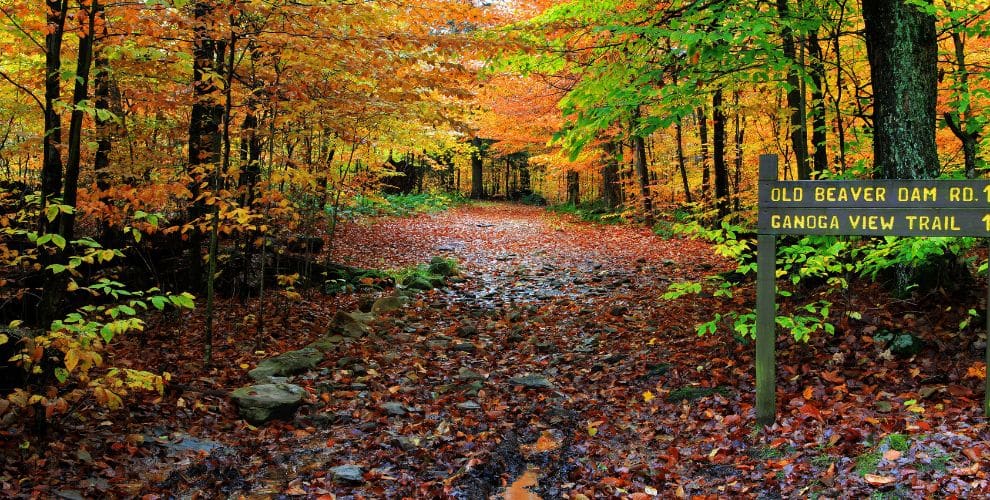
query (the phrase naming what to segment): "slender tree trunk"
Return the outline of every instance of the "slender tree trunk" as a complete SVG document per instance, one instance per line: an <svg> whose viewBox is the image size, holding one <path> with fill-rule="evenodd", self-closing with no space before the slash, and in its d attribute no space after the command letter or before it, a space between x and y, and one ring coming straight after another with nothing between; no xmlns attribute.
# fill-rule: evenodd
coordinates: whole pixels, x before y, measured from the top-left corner
<svg viewBox="0 0 990 500"><path fill-rule="evenodd" d="M675 124L677 147L677 155L678 165L685 195L685 199L686 203L693 203L686 168L686 160L684 150L682 123L681 118L678 118Z"/></svg>
<svg viewBox="0 0 990 500"><path fill-rule="evenodd" d="M112 203L112 199L105 194L111 188L109 176L110 158L113 138L116 127L111 116L111 88L112 84L109 63L106 53L104 43L100 43L94 50L94 104L96 111L95 119L97 142L97 147L94 157L93 164L97 187L101 191L100 199L102 203L108 206ZM109 223L105 219L100 222L100 241L105 246L109 246L110 230ZM101 25L102 41L105 41L108 34L105 20ZM119 115L116 119L123 119Z"/></svg>
<svg viewBox="0 0 990 500"><path fill-rule="evenodd" d="M875 174L884 178L919 179L936 177L940 171L935 140L937 81L937 41L935 19L906 0L871 0L862 4L874 99L874 154Z"/></svg>
<svg viewBox="0 0 990 500"><path fill-rule="evenodd" d="M70 124L68 142L68 150L63 189L63 204L75 208L77 199L81 157L83 120L85 115L82 105L88 99L88 89L93 56L93 43L96 19L102 14L102 7L97 0L92 0L89 9L85 11L87 15L87 27L86 32L80 35L73 96L73 110L70 116ZM74 238L75 211L60 216L59 232L66 240L71 242Z"/></svg>
<svg viewBox="0 0 990 500"><path fill-rule="evenodd" d="M735 170L734 175L734 210L740 210L741 200L741 174L744 158L743 143L744 145L744 119L739 106L740 96L740 92L736 91L734 94L735 115L734 120L734 139L735 151L734 166Z"/></svg>
<svg viewBox="0 0 990 500"><path fill-rule="evenodd" d="M653 204L649 180L649 170L646 155L645 141L643 137L633 132L634 161L640 189L642 207L644 212L644 221L646 225L652 227L654 223ZM633 122L629 130L635 131L638 127L641 114L639 107L633 110Z"/></svg>
<svg viewBox="0 0 990 500"><path fill-rule="evenodd" d="M802 82L799 75L796 45L792 29L789 25L791 18L787 0L777 0L778 14L784 25L781 31L782 49L784 56L789 62L786 78L787 87L787 105L790 111L790 136L797 163L798 179L803 180L810 179L811 172L807 140L805 110L801 88Z"/></svg>
<svg viewBox="0 0 990 500"><path fill-rule="evenodd" d="M962 114L950 111L945 113L944 117L949 128L961 142L964 155L965 171L967 178L975 178L977 174L976 170L978 154L978 144L983 126L973 122L973 107L969 105ZM968 102L970 102L971 92L969 81L969 70L967 66L964 40L958 31L954 30L951 34L954 49L956 72L954 79L957 92ZM945 0L946 7L951 11L952 7L949 0Z"/></svg>
<svg viewBox="0 0 990 500"><path fill-rule="evenodd" d="M730 206L729 193L729 175L725 152L726 148L726 120L723 105L723 91L720 87L714 91L712 98L713 118L713 157L716 205L719 219L728 215Z"/></svg>
<svg viewBox="0 0 990 500"><path fill-rule="evenodd" d="M826 83L823 53L818 36L817 30L810 30L808 37L808 47L811 60L809 66L812 84L811 99L812 144L814 148L813 160L814 172L823 172L828 170L827 138L826 134L827 130L825 99L825 87Z"/></svg>
<svg viewBox="0 0 990 500"><path fill-rule="evenodd" d="M709 160L709 149L707 121L707 113L702 106L697 109L697 118L699 131L701 164L702 168L702 199L706 202L710 199L711 193L711 174Z"/></svg>

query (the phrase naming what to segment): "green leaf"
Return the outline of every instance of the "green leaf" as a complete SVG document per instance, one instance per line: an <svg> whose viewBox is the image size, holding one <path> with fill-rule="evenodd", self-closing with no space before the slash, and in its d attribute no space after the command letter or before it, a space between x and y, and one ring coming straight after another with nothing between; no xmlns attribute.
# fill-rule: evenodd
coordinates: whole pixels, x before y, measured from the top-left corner
<svg viewBox="0 0 990 500"><path fill-rule="evenodd" d="M66 246L66 242L65 238L58 234L53 233L51 236L51 241L59 248L64 250Z"/></svg>
<svg viewBox="0 0 990 500"><path fill-rule="evenodd" d="M54 374L57 380L61 383L65 383L69 375L68 371L64 368L60 367L55 367Z"/></svg>
<svg viewBox="0 0 990 500"><path fill-rule="evenodd" d="M164 308L167 303L167 299L162 296L152 296L150 299L153 306L159 311L164 310Z"/></svg>

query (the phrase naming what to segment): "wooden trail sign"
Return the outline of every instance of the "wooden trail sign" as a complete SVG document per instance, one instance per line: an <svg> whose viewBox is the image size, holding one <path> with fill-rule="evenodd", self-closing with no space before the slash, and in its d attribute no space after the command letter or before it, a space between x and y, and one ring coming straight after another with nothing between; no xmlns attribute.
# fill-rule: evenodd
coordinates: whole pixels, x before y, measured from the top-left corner
<svg viewBox="0 0 990 500"><path fill-rule="evenodd" d="M762 425L772 424L776 415L775 335L776 297L776 235L801 235L922 236L966 236L990 238L990 180L936 180L778 181L778 157L774 155L761 155L759 164L756 335L756 404L757 422ZM983 411L990 417L990 376L987 376ZM988 343L984 361L990 366L990 341ZM986 304L990 311L990 285ZM986 330L990 334L990 313Z"/></svg>

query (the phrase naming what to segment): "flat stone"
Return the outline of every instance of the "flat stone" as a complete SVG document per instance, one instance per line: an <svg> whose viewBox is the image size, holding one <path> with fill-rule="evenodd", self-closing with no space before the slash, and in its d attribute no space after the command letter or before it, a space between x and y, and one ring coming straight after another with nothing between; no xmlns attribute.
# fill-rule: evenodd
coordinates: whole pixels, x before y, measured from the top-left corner
<svg viewBox="0 0 990 500"><path fill-rule="evenodd" d="M254 369L248 373L253 380L261 382L270 380L274 376L289 376L315 368L317 364L324 359L323 353L312 347L308 347L295 351L290 351L263 361Z"/></svg>
<svg viewBox="0 0 990 500"><path fill-rule="evenodd" d="M405 407L402 403L394 402L388 402L381 405L381 408L386 411L389 415L398 416L402 416L408 413Z"/></svg>
<svg viewBox="0 0 990 500"><path fill-rule="evenodd" d="M477 352L478 348L474 344L467 342L461 342L463 343L458 343L453 346L452 350L460 352L473 353Z"/></svg>
<svg viewBox="0 0 990 500"><path fill-rule="evenodd" d="M460 368L456 377L457 379L466 381L479 380L484 380L485 378L482 374L463 367Z"/></svg>
<svg viewBox="0 0 990 500"><path fill-rule="evenodd" d="M337 348L340 344L344 342L344 338L339 335L327 335L311 343L307 347L313 348L324 353L331 351Z"/></svg>
<svg viewBox="0 0 990 500"><path fill-rule="evenodd" d="M529 388L540 389L553 389L554 387L551 381L542 375L532 374L516 375L508 380L513 384Z"/></svg>
<svg viewBox="0 0 990 500"><path fill-rule="evenodd" d="M330 472L334 480L356 483L360 483L364 481L362 468L356 465L349 465L343 465L331 468Z"/></svg>
<svg viewBox="0 0 990 500"><path fill-rule="evenodd" d="M230 396L238 406L240 415L255 426L276 418L286 419L291 417L302 403L306 393L304 389L296 385L284 383L274 384L270 383L242 387L233 391Z"/></svg>
<svg viewBox="0 0 990 500"><path fill-rule="evenodd" d="M371 308L371 312L375 314L386 314L403 308L409 302L408 298L400 296L388 296L379 298L375 301Z"/></svg>
<svg viewBox="0 0 990 500"><path fill-rule="evenodd" d="M338 311L335 315L329 329L330 334L334 334L341 335L345 337L358 338L365 336L369 331L368 323L373 319L373 315L358 311L350 312Z"/></svg>
<svg viewBox="0 0 990 500"><path fill-rule="evenodd" d="M466 410L481 410L481 405L474 401L464 401L466 402L459 403L455 406L459 409Z"/></svg>

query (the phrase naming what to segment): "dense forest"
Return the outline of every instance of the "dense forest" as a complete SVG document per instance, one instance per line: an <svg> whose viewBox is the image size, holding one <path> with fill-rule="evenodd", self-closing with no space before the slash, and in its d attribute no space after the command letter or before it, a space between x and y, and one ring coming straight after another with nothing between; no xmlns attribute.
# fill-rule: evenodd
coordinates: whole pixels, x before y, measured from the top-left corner
<svg viewBox="0 0 990 500"><path fill-rule="evenodd" d="M128 3L99 0L0 0L0 364L0 494L65 498L246 492L322 497L435 496L486 498L518 479L533 480L507 497L536 484L544 497L885 494L911 496L987 494L983 393L986 250L975 238L786 237L777 250L780 308L775 320L782 341L781 421L765 429L754 422L751 371L759 156L776 154L780 180L985 178L990 80L990 5L984 0L717 0L648 2L637 0L148 0ZM266 445L297 449L275 461L292 477L263 476L277 453L235 463L233 449ZM299 450L314 449L316 436L339 458L305 470ZM287 408L244 409L260 387L277 389ZM512 372L517 343L526 351L525 374ZM638 425L652 428L648 438L619 437ZM449 365L464 356L486 356L488 364ZM180 430L196 458L179 460ZM594 440L610 424L616 427L610 446ZM401 355L424 346L450 355ZM880 359L855 358L864 341ZM598 386L607 382L624 386L624 397ZM676 445L679 425L695 444ZM821 385L796 381L823 372ZM845 366L808 368L816 359ZM355 444L369 435L382 449ZM404 453L392 464L381 449ZM431 438L421 428L442 422ZM693 410L681 401L710 401Z"/></svg>

